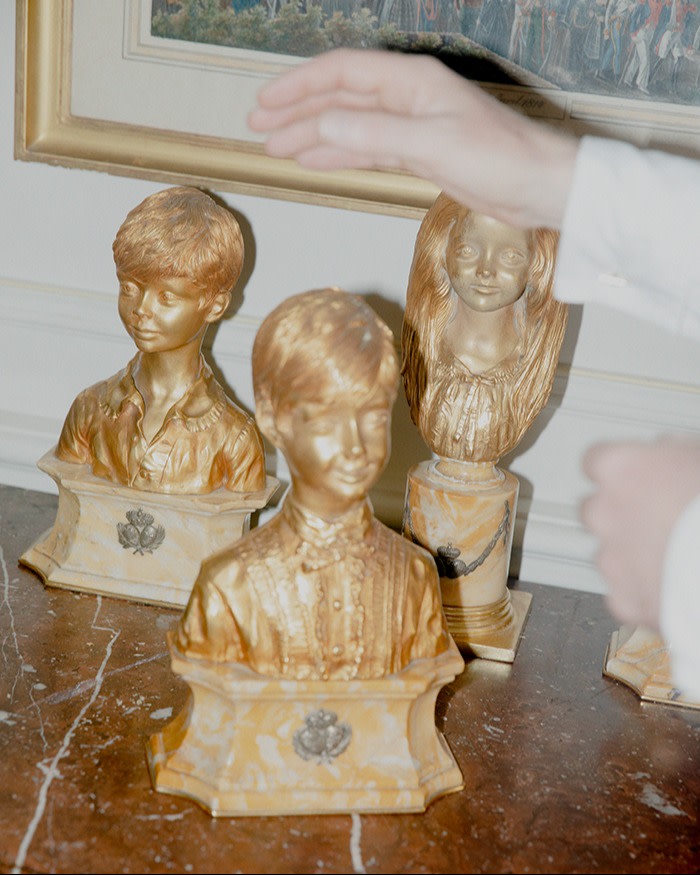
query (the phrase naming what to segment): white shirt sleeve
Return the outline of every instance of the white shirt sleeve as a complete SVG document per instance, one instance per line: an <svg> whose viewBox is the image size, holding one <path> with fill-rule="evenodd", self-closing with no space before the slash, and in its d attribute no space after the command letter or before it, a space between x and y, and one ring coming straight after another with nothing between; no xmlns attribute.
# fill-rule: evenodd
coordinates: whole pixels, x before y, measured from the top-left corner
<svg viewBox="0 0 700 875"><path fill-rule="evenodd" d="M643 150L621 142L588 137L581 141L562 227L555 279L555 295L567 303L597 302L645 318L679 335L700 338L700 162L649 150ZM672 533L666 552L661 597L660 629L668 646L674 684L689 697L700 699L700 495L683 512Z"/></svg>
<svg viewBox="0 0 700 875"><path fill-rule="evenodd" d="M562 226L555 279L555 296L566 303L598 302L645 318L675 333L700 339L700 162L656 151L640 149L627 143L584 136L579 147L572 184Z"/></svg>
<svg viewBox="0 0 700 875"><path fill-rule="evenodd" d="M685 508L675 527L666 550L661 598L660 630L668 646L673 682L686 696L700 702L700 550L697 545L700 534L700 495Z"/></svg>

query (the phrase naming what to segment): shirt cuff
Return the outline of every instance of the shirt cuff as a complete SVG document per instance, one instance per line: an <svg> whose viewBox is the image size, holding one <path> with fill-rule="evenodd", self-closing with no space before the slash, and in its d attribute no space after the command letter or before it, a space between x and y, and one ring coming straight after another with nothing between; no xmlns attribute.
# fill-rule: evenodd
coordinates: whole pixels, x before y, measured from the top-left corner
<svg viewBox="0 0 700 875"><path fill-rule="evenodd" d="M700 495L685 508L676 524L667 547L664 565L661 597L660 630L668 646L673 683L685 696L700 701L700 551L698 544L700 533Z"/></svg>

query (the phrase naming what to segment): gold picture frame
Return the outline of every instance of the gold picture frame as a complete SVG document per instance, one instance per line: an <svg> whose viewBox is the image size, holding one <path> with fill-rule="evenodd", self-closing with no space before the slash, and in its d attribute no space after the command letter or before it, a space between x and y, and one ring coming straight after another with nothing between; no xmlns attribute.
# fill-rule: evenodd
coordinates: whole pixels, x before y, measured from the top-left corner
<svg viewBox="0 0 700 875"><path fill-rule="evenodd" d="M15 158L94 170L176 184L189 184L212 189L394 215L420 217L438 193L434 185L408 174L388 171L358 171L314 172L299 167L292 161L267 157L259 143L169 130L75 115L71 111L71 88L73 0L18 0L16 47Z"/></svg>
<svg viewBox="0 0 700 875"><path fill-rule="evenodd" d="M86 9L86 0L18 0L15 135L16 158L97 170L175 184L187 183L215 190L387 214L420 218L435 199L438 187L413 175L396 171L363 170L322 172L306 170L291 161L267 157L260 143L245 137L244 111L235 104L236 80L231 80L220 114L239 111L238 133L232 136L213 135L208 125L185 131L184 117L156 127L136 119L145 87L138 91L131 107L119 120L101 111L72 111L74 83L81 85L87 76L73 75L73 59L86 34L73 27L74 7ZM517 86L480 83L503 102L573 133L611 136L700 158L700 106L686 106L663 100L634 100L626 90L604 96L555 88L511 64L513 75L525 83ZM130 29L129 10L144 9L144 0L123 0L123 5L111 2L90 5L91 15L107 22L125 38ZM170 53L156 49L146 61L160 64L165 76L214 77L215 73L186 71L196 62L176 60L183 52L176 46ZM265 53L248 52L254 58L247 71L248 82L260 83L285 65ZM700 84L700 47L691 54ZM107 90L119 92L122 84L117 74ZM100 32L100 39L110 30L106 23ZM103 94L97 89L98 104Z"/></svg>

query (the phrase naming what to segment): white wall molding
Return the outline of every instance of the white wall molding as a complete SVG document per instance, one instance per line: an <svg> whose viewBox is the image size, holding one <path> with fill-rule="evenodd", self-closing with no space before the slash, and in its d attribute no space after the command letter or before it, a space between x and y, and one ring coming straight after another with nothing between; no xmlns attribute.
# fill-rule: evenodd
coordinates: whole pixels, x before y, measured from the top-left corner
<svg viewBox="0 0 700 875"><path fill-rule="evenodd" d="M56 492L53 482L42 472L36 468L36 461L55 444L62 422L57 419L18 413L14 411L0 410L0 483L47 492Z"/></svg>
<svg viewBox="0 0 700 875"><path fill-rule="evenodd" d="M700 386L669 381L633 377L608 371L572 367L559 367L548 406L558 406L566 396L565 410L571 415L602 420L627 426L634 424L651 430L676 429L694 431L700 430Z"/></svg>
<svg viewBox="0 0 700 875"><path fill-rule="evenodd" d="M0 276L0 300L5 323L23 327L29 327L36 331L59 332L67 338L73 336L105 339L123 345L127 352L134 348L120 321L117 310L117 294L108 294L24 281L9 277ZM224 355L231 359L240 358L249 361L253 342L260 320L244 316L225 317L219 325L219 332L229 337L238 337L238 342L226 344ZM213 346L211 339L207 345Z"/></svg>
<svg viewBox="0 0 700 875"><path fill-rule="evenodd" d="M593 565L594 545L578 521L577 504L588 489L578 461L587 446L604 439L650 439L664 431L700 433L700 387L564 365L559 368L549 404L520 446L503 464L520 477L521 485L512 567L522 578L571 587L601 591L601 581ZM116 313L116 296L0 277L0 300L4 317L0 326L0 366L4 381L0 398L0 482L28 488L54 492L53 483L35 467L36 460L56 442L67 407L80 389L119 370L133 354L133 347ZM240 403L251 409L253 405L249 358L260 319L236 315L219 324L206 354ZM420 439L406 440L408 429L414 429L400 410L394 432L394 456L389 470L375 491L374 500L378 514L392 524L400 524L406 472L421 451ZM289 479L282 459L276 473L283 480Z"/></svg>

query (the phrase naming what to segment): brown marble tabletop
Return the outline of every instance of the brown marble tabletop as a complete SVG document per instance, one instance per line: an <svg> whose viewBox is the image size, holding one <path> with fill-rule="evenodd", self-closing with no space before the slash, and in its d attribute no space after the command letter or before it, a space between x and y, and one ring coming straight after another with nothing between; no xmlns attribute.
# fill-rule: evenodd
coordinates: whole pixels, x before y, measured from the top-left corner
<svg viewBox="0 0 700 875"><path fill-rule="evenodd" d="M177 611L46 588L37 576L18 565L18 557L54 520L56 497L0 485L0 871L75 873L363 873L700 872L700 711L641 703L631 690L601 676L605 649L615 625L599 596L555 587L515 584L534 594L532 610L513 666L474 659L439 698L437 719L463 771L466 790L435 801L423 814L214 819L190 801L152 791L144 754L145 740L183 706L186 688L170 671L164 636L177 620Z"/></svg>

